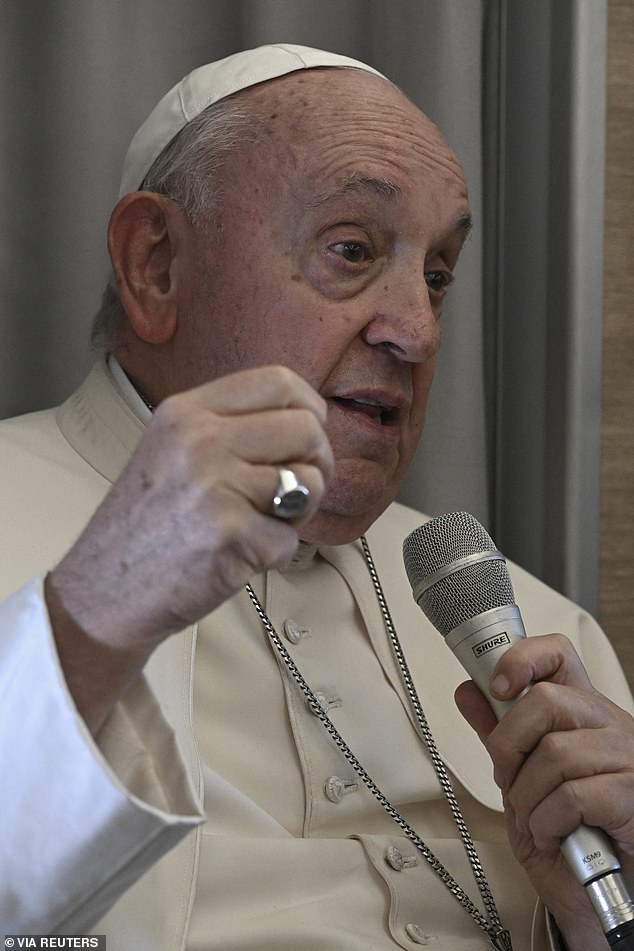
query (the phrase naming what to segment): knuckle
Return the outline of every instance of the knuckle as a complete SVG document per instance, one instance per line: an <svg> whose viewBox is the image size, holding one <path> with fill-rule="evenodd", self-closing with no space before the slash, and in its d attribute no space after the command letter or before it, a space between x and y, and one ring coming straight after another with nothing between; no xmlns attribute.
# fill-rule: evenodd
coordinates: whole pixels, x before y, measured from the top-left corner
<svg viewBox="0 0 634 951"><path fill-rule="evenodd" d="M576 780L568 780L563 782L557 789L556 794L558 798L561 812L565 815L573 816L576 819L581 817L582 811L580 807L580 783Z"/></svg>
<svg viewBox="0 0 634 951"><path fill-rule="evenodd" d="M538 681L532 685L529 694L533 703L543 707L544 709L548 708L555 703L560 692L561 688L559 685L549 681Z"/></svg>
<svg viewBox="0 0 634 951"><path fill-rule="evenodd" d="M296 373L288 367L283 365L272 365L267 369L277 389L288 398L296 392L298 383L298 377Z"/></svg>
<svg viewBox="0 0 634 951"><path fill-rule="evenodd" d="M556 632L551 635L551 638L557 649L565 658L576 654L575 648L569 638L563 633Z"/></svg>
<svg viewBox="0 0 634 951"><path fill-rule="evenodd" d="M548 733L542 737L539 744L540 754L545 758L547 762L562 763L562 758L565 756L568 745L568 741L566 737L559 733Z"/></svg>

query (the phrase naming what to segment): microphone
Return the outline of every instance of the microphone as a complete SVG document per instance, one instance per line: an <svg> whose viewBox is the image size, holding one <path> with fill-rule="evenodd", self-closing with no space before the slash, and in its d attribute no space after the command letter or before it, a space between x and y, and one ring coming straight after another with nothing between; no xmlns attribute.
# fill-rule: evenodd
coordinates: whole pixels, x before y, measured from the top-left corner
<svg viewBox="0 0 634 951"><path fill-rule="evenodd" d="M501 701L488 695L489 681L500 656L526 635L505 560L482 525L469 513L455 511L431 520L409 534L403 544L403 557L414 598L427 618L439 632L467 672L487 698L499 720L515 701ZM599 918L609 946L620 951L634 951L634 904L629 895L613 845L603 830L581 824L561 841L562 851L577 881L583 886Z"/></svg>

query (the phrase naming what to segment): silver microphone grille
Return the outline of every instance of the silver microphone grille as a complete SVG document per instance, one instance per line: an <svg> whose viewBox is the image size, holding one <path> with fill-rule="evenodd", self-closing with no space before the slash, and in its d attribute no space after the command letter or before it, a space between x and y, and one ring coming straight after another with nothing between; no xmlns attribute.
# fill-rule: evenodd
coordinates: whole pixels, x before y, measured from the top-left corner
<svg viewBox="0 0 634 951"><path fill-rule="evenodd" d="M406 572L413 590L440 571L445 575L428 587L418 598L419 605L429 620L444 637L461 623L491 609L514 604L514 593L504 559L486 560L486 554L497 550L493 541L481 524L468 512L447 513L431 520L409 534L403 543L403 554ZM451 566L462 559L482 554L482 560L451 570Z"/></svg>

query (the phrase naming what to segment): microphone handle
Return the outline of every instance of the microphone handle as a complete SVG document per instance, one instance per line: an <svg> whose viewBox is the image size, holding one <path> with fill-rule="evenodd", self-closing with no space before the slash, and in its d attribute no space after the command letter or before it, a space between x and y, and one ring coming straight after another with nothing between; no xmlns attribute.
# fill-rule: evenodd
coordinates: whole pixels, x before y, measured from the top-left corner
<svg viewBox="0 0 634 951"><path fill-rule="evenodd" d="M608 836L600 829L580 824L575 830L561 840L561 849L577 881L584 887L600 920L609 945L619 951L634 951L634 903L629 895L621 871L621 866ZM500 656L526 635L519 608L514 604L484 612L464 622L450 632L445 639L448 646L488 700L498 719L502 718L515 701L501 701L489 695L489 683Z"/></svg>

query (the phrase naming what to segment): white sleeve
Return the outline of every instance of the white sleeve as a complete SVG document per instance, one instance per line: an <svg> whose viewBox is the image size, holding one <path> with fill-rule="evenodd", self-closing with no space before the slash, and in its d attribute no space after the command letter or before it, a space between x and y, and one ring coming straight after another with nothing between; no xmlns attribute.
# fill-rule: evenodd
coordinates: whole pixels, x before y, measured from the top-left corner
<svg viewBox="0 0 634 951"><path fill-rule="evenodd" d="M86 932L136 879L203 819L171 730L147 684L135 685L134 694L119 704L104 731L104 751L95 743L73 704L58 661L44 599L41 579L34 579L0 606L0 919L6 933Z"/></svg>

